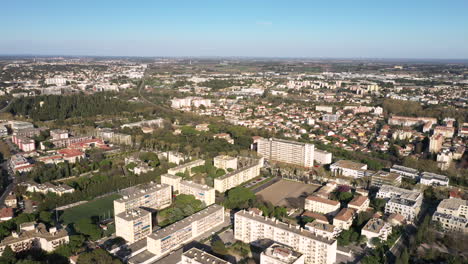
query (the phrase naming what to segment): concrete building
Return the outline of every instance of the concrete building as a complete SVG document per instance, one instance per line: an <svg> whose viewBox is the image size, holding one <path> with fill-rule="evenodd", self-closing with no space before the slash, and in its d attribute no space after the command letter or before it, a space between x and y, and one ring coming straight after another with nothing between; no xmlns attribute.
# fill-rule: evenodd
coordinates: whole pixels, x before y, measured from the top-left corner
<svg viewBox="0 0 468 264"><path fill-rule="evenodd" d="M378 238L382 240L382 241L386 241L389 235L391 234L392 230L392 226L388 223L381 219L377 218L371 218L362 229L360 234L366 237L367 237L369 246L374 246L370 243L373 238Z"/></svg>
<svg viewBox="0 0 468 264"><path fill-rule="evenodd" d="M173 168L168 169L167 173L170 174L175 175L178 173L183 173L188 172L191 177L192 174L191 169L195 167L205 165L205 161L200 159L194 161L192 161L178 166Z"/></svg>
<svg viewBox="0 0 468 264"><path fill-rule="evenodd" d="M367 169L367 165L362 163L355 162L347 160L340 160L330 165L330 169L332 173L332 175L337 176L342 176L355 178L359 178L364 177Z"/></svg>
<svg viewBox="0 0 468 264"><path fill-rule="evenodd" d="M179 193L183 194L192 195L197 199L201 201L207 206L211 205L215 203L215 189L206 185L199 184L189 181L182 180L180 184L180 189Z"/></svg>
<svg viewBox="0 0 468 264"><path fill-rule="evenodd" d="M340 206L340 202L312 195L308 196L305 200L305 204L304 209L310 211L325 214L335 215L339 210Z"/></svg>
<svg viewBox="0 0 468 264"><path fill-rule="evenodd" d="M238 161L237 157L233 157L225 155L222 155L214 157L213 162L215 167L223 169L226 171L229 169L237 170L238 166Z"/></svg>
<svg viewBox="0 0 468 264"><path fill-rule="evenodd" d="M377 194L376 197L382 199L389 199L385 206L385 213L389 214L396 213L403 215L407 221L412 221L418 216L421 206L423 198L423 194L417 191L409 190L387 185L382 185Z"/></svg>
<svg viewBox="0 0 468 264"><path fill-rule="evenodd" d="M210 232L224 223L224 207L214 204L186 218L164 228L155 231L147 237L146 242L147 242L146 249L137 254L128 260L128 263L133 264L147 264L151 263L190 242L206 232Z"/></svg>
<svg viewBox="0 0 468 264"><path fill-rule="evenodd" d="M115 220L116 236L122 237L124 239L129 243L133 243L140 240L145 238L151 234L152 230L152 220L151 213L143 209L136 208L120 213L115 216Z"/></svg>
<svg viewBox="0 0 468 264"><path fill-rule="evenodd" d="M441 134L435 134L430 137L429 147L429 151L432 153L438 153L442 148L442 147L444 140L444 136Z"/></svg>
<svg viewBox="0 0 468 264"><path fill-rule="evenodd" d="M322 117L322 121L327 122L329 122L333 123L338 121L340 116L339 114L323 114Z"/></svg>
<svg viewBox="0 0 468 264"><path fill-rule="evenodd" d="M298 226L294 226L283 223L275 219L272 219L255 214L252 212L240 211L235 214L234 233L235 239L239 240L245 243L250 243L262 239L269 239L288 246L301 253L305 256L304 263L331 264L336 262L336 256L337 244L336 240L332 240L317 236L311 232L303 229Z"/></svg>
<svg viewBox="0 0 468 264"><path fill-rule="evenodd" d="M304 264L304 259L305 259L304 255L296 251L290 247L276 243L274 243L269 247L262 252L260 256L260 264Z"/></svg>
<svg viewBox="0 0 468 264"><path fill-rule="evenodd" d="M315 108L316 111L331 113L333 112L333 106L321 106L317 105Z"/></svg>
<svg viewBox="0 0 468 264"><path fill-rule="evenodd" d="M50 130L50 135L52 138L52 140L63 139L65 139L69 137L68 131L67 130L59 129L53 129L55 130Z"/></svg>
<svg viewBox="0 0 468 264"><path fill-rule="evenodd" d="M35 142L34 140L27 137L21 136L13 135L12 140L13 143L17 145L19 149L25 152L35 151Z"/></svg>
<svg viewBox="0 0 468 264"><path fill-rule="evenodd" d="M423 172L420 179L420 183L424 185L435 186L449 186L449 178L446 176L428 172Z"/></svg>
<svg viewBox="0 0 468 264"><path fill-rule="evenodd" d="M369 206L370 202L369 198L366 196L362 196L361 195L354 197L348 204L348 208L350 208L356 210L357 213L361 212L366 211Z"/></svg>
<svg viewBox="0 0 468 264"><path fill-rule="evenodd" d="M441 227L446 231L455 232L468 233L468 201L457 198L443 199L438 206L437 209L432 218L433 221L440 223Z"/></svg>
<svg viewBox="0 0 468 264"><path fill-rule="evenodd" d="M170 185L162 184L151 183L147 185L137 186L142 188L133 191L133 192L123 196L123 197L114 201L114 214L116 215L133 209L142 208L155 209L159 210L168 206L172 203L172 194Z"/></svg>
<svg viewBox="0 0 468 264"><path fill-rule="evenodd" d="M313 167L314 163L314 152L315 148L313 144L303 143L289 140L285 140L273 138L267 139L263 138L259 138L256 143L257 145L257 152L262 156L268 160L271 161L281 162L285 163L304 167L308 168Z"/></svg>
<svg viewBox="0 0 468 264"><path fill-rule="evenodd" d="M393 172L379 171L371 175L371 185L379 187L383 185L387 185L400 186L402 180L402 176L400 174Z"/></svg>
<svg viewBox="0 0 468 264"><path fill-rule="evenodd" d="M341 231L340 229L328 223L324 223L319 221L314 221L305 225L305 229L309 230L310 231L314 234L331 240L337 237Z"/></svg>
<svg viewBox="0 0 468 264"><path fill-rule="evenodd" d="M56 227L52 227L47 230L46 226L41 223L37 224L33 222L28 223L24 223L20 225L20 232L13 231L11 236L4 238L0 243L0 254L1 256L8 245L14 252L19 252L29 250L34 248L38 248L48 252L50 252L56 249L60 246L69 243L69 237L68 232L64 229L57 229Z"/></svg>
<svg viewBox="0 0 468 264"><path fill-rule="evenodd" d="M221 176L214 179L214 187L216 191L222 193L230 189L238 186L243 183L248 181L260 175L260 171L264 164L264 160L265 159L261 158L257 160L251 160L252 164L239 169Z"/></svg>
<svg viewBox="0 0 468 264"><path fill-rule="evenodd" d="M182 254L181 260L180 264L228 264L230 263L226 261L212 255L208 253L197 248L192 248Z"/></svg>
<svg viewBox="0 0 468 264"><path fill-rule="evenodd" d="M390 172L395 173L397 173L404 177L408 178L415 179L419 177L419 173L418 170L411 168L398 165L394 165L390 168Z"/></svg>
<svg viewBox="0 0 468 264"><path fill-rule="evenodd" d="M326 164L331 164L332 162L332 153L325 151L317 149L315 149L314 154L314 160L316 163L325 165Z"/></svg>
<svg viewBox="0 0 468 264"><path fill-rule="evenodd" d="M351 227L356 211L350 208L344 208L340 210L340 211L333 219L333 225L339 229L342 230L347 230Z"/></svg>
<svg viewBox="0 0 468 264"><path fill-rule="evenodd" d="M30 181L32 182L27 182L21 183L19 184L26 187L26 191L29 192L33 193L35 192L45 194L49 193L54 193L58 195L59 196L66 194L72 193L76 190L66 184L56 185L49 183L40 184L35 182Z"/></svg>

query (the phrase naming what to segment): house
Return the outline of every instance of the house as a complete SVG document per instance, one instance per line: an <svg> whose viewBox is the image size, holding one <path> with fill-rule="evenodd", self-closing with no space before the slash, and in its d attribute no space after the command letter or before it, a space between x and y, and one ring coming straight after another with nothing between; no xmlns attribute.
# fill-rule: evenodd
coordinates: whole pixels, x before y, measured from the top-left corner
<svg viewBox="0 0 468 264"><path fill-rule="evenodd" d="M333 219L333 225L338 228L342 230L348 230L351 226L354 218L355 212L355 210L348 208L343 208Z"/></svg>
<svg viewBox="0 0 468 264"><path fill-rule="evenodd" d="M340 202L312 195L306 198L305 203L305 210L324 214L328 214L333 215L337 213L340 207Z"/></svg>
<svg viewBox="0 0 468 264"><path fill-rule="evenodd" d="M13 208L1 208L0 211L0 222L7 221L13 218L14 215Z"/></svg>
<svg viewBox="0 0 468 264"><path fill-rule="evenodd" d="M357 213L364 211L369 207L370 201L368 197L366 196L359 196L361 195L354 197L348 204L348 208L355 209Z"/></svg>

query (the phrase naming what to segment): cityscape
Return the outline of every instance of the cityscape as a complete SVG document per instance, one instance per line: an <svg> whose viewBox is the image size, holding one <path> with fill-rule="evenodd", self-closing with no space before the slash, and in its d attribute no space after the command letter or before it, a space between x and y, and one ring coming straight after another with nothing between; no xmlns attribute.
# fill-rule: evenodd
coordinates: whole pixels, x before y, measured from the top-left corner
<svg viewBox="0 0 468 264"><path fill-rule="evenodd" d="M238 2L249 11L229 2L183 3L110 3L37 3L6 3L4 17L16 22L1 30L0 49L0 264L177 264L332 264L337 263L468 264L468 39L460 33L468 27L468 4L462 1L420 3L355 3L361 10L347 4L276 3ZM375 10L392 10L393 14L376 18ZM342 19L349 13L356 26ZM333 12L326 24L322 12ZM409 20L414 8L419 21ZM381 36L380 28L389 32Z"/></svg>

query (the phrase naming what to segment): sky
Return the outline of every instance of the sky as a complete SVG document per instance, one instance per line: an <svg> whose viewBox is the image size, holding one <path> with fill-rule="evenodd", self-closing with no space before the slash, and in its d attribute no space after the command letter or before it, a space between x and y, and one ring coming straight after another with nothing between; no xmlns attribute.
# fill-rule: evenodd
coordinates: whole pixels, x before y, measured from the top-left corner
<svg viewBox="0 0 468 264"><path fill-rule="evenodd" d="M189 0L185 1L171 0L162 1L156 0L93 0L60 1L40 0L23 0L14 1L0 0L0 55L69 55L92 56L219 56L340 58L407 58L468 59L468 0L424 0L388 1L348 0L344 1L336 0L321 1L311 0L249 0Z"/></svg>

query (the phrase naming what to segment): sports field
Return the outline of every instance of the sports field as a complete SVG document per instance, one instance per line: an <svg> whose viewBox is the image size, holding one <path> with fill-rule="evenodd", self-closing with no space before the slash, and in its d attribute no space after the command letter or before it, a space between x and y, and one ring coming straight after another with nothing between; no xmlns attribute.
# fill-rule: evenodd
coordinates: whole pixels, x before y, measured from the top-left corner
<svg viewBox="0 0 468 264"><path fill-rule="evenodd" d="M119 194L111 194L111 195L97 199L81 205L71 208L64 210L59 219L66 225L70 223L73 223L82 218L90 218L94 216L101 218L99 219L104 219L109 217L113 217L113 201L121 197Z"/></svg>
<svg viewBox="0 0 468 264"><path fill-rule="evenodd" d="M295 208L303 207L304 202L304 198L313 192L319 187L318 185L306 184L299 182L292 181L286 180L281 180L256 194L264 200L268 201L277 206L283 206Z"/></svg>

